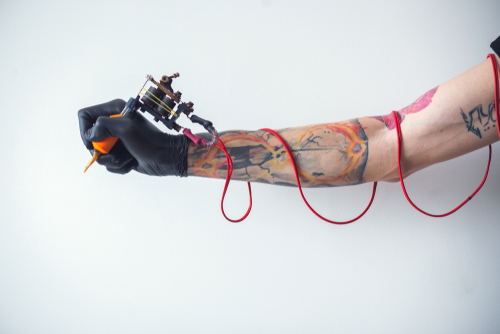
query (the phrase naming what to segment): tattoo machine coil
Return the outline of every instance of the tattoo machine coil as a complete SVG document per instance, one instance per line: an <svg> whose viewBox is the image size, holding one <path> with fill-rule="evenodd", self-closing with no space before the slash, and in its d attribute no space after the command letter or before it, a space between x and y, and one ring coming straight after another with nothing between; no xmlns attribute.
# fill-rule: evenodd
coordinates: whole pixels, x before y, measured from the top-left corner
<svg viewBox="0 0 500 334"><path fill-rule="evenodd" d="M139 92L135 100L131 98L127 104L131 104L135 108L143 112L147 112L153 116L156 122L161 121L167 128L172 129L178 132L182 130L183 134L190 138L196 144L202 146L210 146L214 144L217 136L216 130L211 122L193 114L194 110L192 101L186 103L181 100L182 93L178 91L174 93L171 85L173 79L179 77L179 73L176 73L171 76L164 75L158 83L151 75L147 75L147 80ZM176 123L181 114L185 114L193 123L197 123L203 126L208 132L212 134L212 140L209 142L193 135L189 129L181 126ZM143 87L149 82L154 83L147 90Z"/></svg>

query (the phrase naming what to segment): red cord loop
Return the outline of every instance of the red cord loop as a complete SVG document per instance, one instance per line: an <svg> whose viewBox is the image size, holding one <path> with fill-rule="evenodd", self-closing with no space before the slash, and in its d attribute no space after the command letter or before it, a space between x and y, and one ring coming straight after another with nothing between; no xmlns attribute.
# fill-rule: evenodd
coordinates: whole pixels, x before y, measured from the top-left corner
<svg viewBox="0 0 500 334"><path fill-rule="evenodd" d="M224 211L224 207L223 206L225 197L230 180L232 175L233 169L233 165L232 160L225 146L221 140L217 137L219 144L215 143L214 145L220 149L225 153L228 167L227 171L226 180L221 201L221 210L224 217L229 221L233 223L237 223L243 221L249 214L251 210L252 206L252 198L250 182L247 182L249 191L249 206L245 214L239 219L234 220L227 217Z"/></svg>
<svg viewBox="0 0 500 334"><path fill-rule="evenodd" d="M446 213L442 214L431 214L422 210L413 203L409 197L406 190L403 179L402 175L401 166L401 151L402 133L398 115L396 111L392 111L396 126L398 142L398 169L401 185L406 198L408 201L415 209L424 214L433 217L444 217L449 215L455 212L472 199L482 187L484 184L488 175L491 160L492 150L491 145L489 145L489 157L487 166L485 174L483 180L479 186L470 196L454 209ZM499 90L497 71L497 67L496 60L493 54L490 54L486 57L491 59L492 63L494 76L495 86L495 108L497 120L497 124L499 119ZM500 136L500 127L497 125L497 128Z"/></svg>
<svg viewBox="0 0 500 334"><path fill-rule="evenodd" d="M486 180L489 170L491 159L491 144L489 147L489 157L485 175L481 183L477 189L464 201L458 206L454 209L446 213L437 215L428 213L424 211L418 207L412 202L407 193L404 183L401 168L401 150L402 134L399 120L397 112L393 110L392 114L393 114L396 126L398 142L398 168L401 185L405 196L408 201L415 209L424 214L433 217L444 217L449 215L455 212L472 199L472 198L482 187Z"/></svg>

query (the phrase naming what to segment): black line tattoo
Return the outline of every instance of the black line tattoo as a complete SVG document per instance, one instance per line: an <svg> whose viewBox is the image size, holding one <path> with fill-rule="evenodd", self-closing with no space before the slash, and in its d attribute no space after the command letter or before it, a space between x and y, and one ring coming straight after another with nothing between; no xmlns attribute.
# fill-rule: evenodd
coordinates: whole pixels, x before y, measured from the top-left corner
<svg viewBox="0 0 500 334"><path fill-rule="evenodd" d="M462 117L467 127L467 131L472 133L478 137L482 139L482 133L496 127L497 120L495 118L495 101L489 104L487 113L483 112L482 104L478 105L466 114L460 107Z"/></svg>

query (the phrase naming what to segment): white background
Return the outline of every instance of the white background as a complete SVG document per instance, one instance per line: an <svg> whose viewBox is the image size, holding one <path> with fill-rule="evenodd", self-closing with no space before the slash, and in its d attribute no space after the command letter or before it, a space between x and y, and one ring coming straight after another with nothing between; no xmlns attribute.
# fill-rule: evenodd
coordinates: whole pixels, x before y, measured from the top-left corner
<svg viewBox="0 0 500 334"><path fill-rule="evenodd" d="M187 179L149 177L133 172L125 176L111 174L97 164L84 175L82 170L90 157L81 142L76 114L80 108L136 94L148 72L156 77L179 72L173 88L182 91L184 100L193 100L197 114L213 121L218 130L276 128L337 121L355 117L385 114L408 105L423 93L480 63L490 51L489 45L500 33L500 3L496 1L249 1L4 1L0 2L0 93L1 101L0 163L0 333L492 333L500 331L500 148L493 144L492 170L482 191L467 205L451 217L435 219L420 214L408 205L399 184L381 183L371 210L360 220L348 226L334 226L317 219L302 202L297 189L254 184L254 209L247 220L237 225L226 222L219 211L223 181L192 177ZM486 148L432 167L408 177L407 190L419 206L434 213L447 212L472 193L483 177L488 155ZM369 201L372 184L358 186L304 191L311 204L330 219L349 219L359 214ZM227 214L235 219L243 214L249 201L245 183L233 182L226 201Z"/></svg>

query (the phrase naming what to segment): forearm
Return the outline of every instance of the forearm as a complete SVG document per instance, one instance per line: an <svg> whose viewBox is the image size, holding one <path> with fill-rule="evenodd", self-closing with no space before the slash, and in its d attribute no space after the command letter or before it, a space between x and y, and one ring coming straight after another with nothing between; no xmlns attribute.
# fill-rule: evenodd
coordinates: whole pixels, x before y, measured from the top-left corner
<svg viewBox="0 0 500 334"><path fill-rule="evenodd" d="M357 119L345 122L335 123L284 129L277 131L286 142L293 153L296 161L302 185L311 187L355 184L362 182L364 171L368 157L368 139L364 130ZM233 178L244 181L270 183L282 185L296 185L294 174L291 161L279 140L270 133L262 131L233 131L221 133L220 137L232 158L234 165ZM201 148L192 146L188 154L188 174L192 175L225 178L227 169L225 154L217 148Z"/></svg>
<svg viewBox="0 0 500 334"><path fill-rule="evenodd" d="M405 176L430 165L456 157L485 146L497 140L496 119L494 115L494 85L491 64L488 60L459 76L429 91L409 106L399 111L403 135L403 148L402 163ZM364 117L342 122L283 129L277 131L288 144L296 160L302 185L308 187L353 185L365 182L397 180L397 139L393 115ZM291 162L280 142L271 134L261 131L231 131L221 133L221 139L225 144L234 162L233 179L284 185L296 185ZM191 145L188 155L188 174L216 178L226 178L227 167L224 153L215 147L203 148Z"/></svg>

